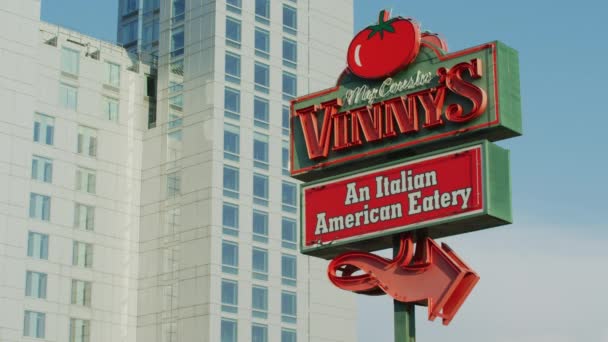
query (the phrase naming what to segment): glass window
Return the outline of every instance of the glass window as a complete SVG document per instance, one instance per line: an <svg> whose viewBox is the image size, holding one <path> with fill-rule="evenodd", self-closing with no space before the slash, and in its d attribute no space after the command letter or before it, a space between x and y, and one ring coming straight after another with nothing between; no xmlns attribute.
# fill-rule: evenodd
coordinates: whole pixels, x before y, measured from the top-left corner
<svg viewBox="0 0 608 342"><path fill-rule="evenodd" d="M294 98L297 94L297 80L296 75L287 72L283 72L282 79L282 85L283 99L286 100L290 100Z"/></svg>
<svg viewBox="0 0 608 342"><path fill-rule="evenodd" d="M169 112L169 116L168 127L169 129L173 129L182 126L183 122L183 118L182 113L174 112L170 113ZM180 140L181 142L181 137Z"/></svg>
<svg viewBox="0 0 608 342"><path fill-rule="evenodd" d="M297 209L297 189L294 183L287 182L283 181L282 184L282 198L283 210L289 212L295 213Z"/></svg>
<svg viewBox="0 0 608 342"><path fill-rule="evenodd" d="M254 124L255 126L267 129L269 126L269 100L255 96L254 99Z"/></svg>
<svg viewBox="0 0 608 342"><path fill-rule="evenodd" d="M241 9L242 5L241 4L241 0L226 0L227 5L226 8L230 11L239 14L241 13Z"/></svg>
<svg viewBox="0 0 608 342"><path fill-rule="evenodd" d="M296 8L290 6L284 5L283 6L283 31L294 35L297 33L297 13Z"/></svg>
<svg viewBox="0 0 608 342"><path fill-rule="evenodd" d="M138 0L126 0L123 2L124 6L123 11L123 15L128 14L138 9Z"/></svg>
<svg viewBox="0 0 608 342"><path fill-rule="evenodd" d="M114 63L108 62L106 62L106 79L105 81L108 85L119 88L120 84L120 73L121 69L120 65Z"/></svg>
<svg viewBox="0 0 608 342"><path fill-rule="evenodd" d="M122 35L122 43L123 45L127 45L137 40L138 32L138 21L131 21L123 24L121 29Z"/></svg>
<svg viewBox="0 0 608 342"><path fill-rule="evenodd" d="M184 32L184 26L180 26L171 29L171 45L172 43L171 56L173 58L178 57L184 55L184 39L185 41Z"/></svg>
<svg viewBox="0 0 608 342"><path fill-rule="evenodd" d="M88 268L92 267L93 249L92 244L78 241L73 241L73 248L72 265L82 267Z"/></svg>
<svg viewBox="0 0 608 342"><path fill-rule="evenodd" d="M185 16L185 0L173 0L173 23L179 22L184 20Z"/></svg>
<svg viewBox="0 0 608 342"><path fill-rule="evenodd" d="M222 243L222 272L234 274L238 274L238 245L234 242L227 241L223 240Z"/></svg>
<svg viewBox="0 0 608 342"><path fill-rule="evenodd" d="M270 48L270 44L269 31L256 27L254 35L255 49L255 54L260 57L267 58L269 57Z"/></svg>
<svg viewBox="0 0 608 342"><path fill-rule="evenodd" d="M268 329L266 325L254 324L253 323L251 332L252 336L251 342L268 342Z"/></svg>
<svg viewBox="0 0 608 342"><path fill-rule="evenodd" d="M116 99L108 97L103 97L103 110L104 118L108 120L116 122L118 121L119 107L119 103L118 99Z"/></svg>
<svg viewBox="0 0 608 342"><path fill-rule="evenodd" d="M290 124L290 108L287 106L283 106L282 109L282 131L283 135L288 136L289 136Z"/></svg>
<svg viewBox="0 0 608 342"><path fill-rule="evenodd" d="M173 109L181 111L183 108L183 98L184 98L183 94L179 94L169 97L168 101L170 105Z"/></svg>
<svg viewBox="0 0 608 342"><path fill-rule="evenodd" d="M97 130L95 129L83 126L78 126L77 154L83 154L92 157L96 157L97 153Z"/></svg>
<svg viewBox="0 0 608 342"><path fill-rule="evenodd" d="M172 74L183 76L184 72L184 60L182 59L177 60L171 61L170 66L170 70Z"/></svg>
<svg viewBox="0 0 608 342"><path fill-rule="evenodd" d="M296 286L297 274L297 258L293 255L283 254L282 257L282 285Z"/></svg>
<svg viewBox="0 0 608 342"><path fill-rule="evenodd" d="M297 335L296 331L291 329L287 329L283 328L281 331L281 341L279 342L297 342Z"/></svg>
<svg viewBox="0 0 608 342"><path fill-rule="evenodd" d="M74 75L79 75L79 62L80 56L79 51L64 47L63 46L61 53L61 71L67 73Z"/></svg>
<svg viewBox="0 0 608 342"><path fill-rule="evenodd" d="M50 221L50 197L48 196L38 194L34 193L30 193L29 217L45 221Z"/></svg>
<svg viewBox="0 0 608 342"><path fill-rule="evenodd" d="M252 316L254 317L266 319L268 314L268 288L261 286L252 286L252 310L253 308Z"/></svg>
<svg viewBox="0 0 608 342"><path fill-rule="evenodd" d="M29 231L28 236L28 242L27 253L28 257L47 260L48 258L48 243L49 239L48 235Z"/></svg>
<svg viewBox="0 0 608 342"><path fill-rule="evenodd" d="M94 229L94 207L78 203L76 203L75 206L74 223L74 227L79 229L92 230Z"/></svg>
<svg viewBox="0 0 608 342"><path fill-rule="evenodd" d="M81 319L71 318L70 321L70 342L90 342L90 321Z"/></svg>
<svg viewBox="0 0 608 342"><path fill-rule="evenodd" d="M226 21L226 44L235 47L239 48L241 40L241 22L238 20L227 16Z"/></svg>
<svg viewBox="0 0 608 342"><path fill-rule="evenodd" d="M181 176L180 171L176 171L171 173L167 174L167 197L169 198L174 197L180 194L181 190Z"/></svg>
<svg viewBox="0 0 608 342"><path fill-rule="evenodd" d="M254 68L254 77L255 89L264 93L268 93L269 83L269 66L262 63L256 62Z"/></svg>
<svg viewBox="0 0 608 342"><path fill-rule="evenodd" d="M84 191L93 194L96 192L96 174L94 170L87 169L83 168L78 168L76 171L76 190L80 191Z"/></svg>
<svg viewBox="0 0 608 342"><path fill-rule="evenodd" d="M224 100L225 110L225 116L232 119L239 120L240 108L240 91L238 90L226 87L225 90L225 96Z"/></svg>
<svg viewBox="0 0 608 342"><path fill-rule="evenodd" d="M167 162L175 162L181 158L182 150L182 129L167 133Z"/></svg>
<svg viewBox="0 0 608 342"><path fill-rule="evenodd" d="M254 132L253 153L254 165L255 167L267 170L268 169L269 155L269 139L267 135L256 132Z"/></svg>
<svg viewBox="0 0 608 342"><path fill-rule="evenodd" d="M295 68L297 64L297 43L294 41L283 37L282 51L283 55L283 65L290 67Z"/></svg>
<svg viewBox="0 0 608 342"><path fill-rule="evenodd" d="M61 83L59 89L59 102L62 107L66 109L75 110L77 109L77 102L78 92L77 88L63 83Z"/></svg>
<svg viewBox="0 0 608 342"><path fill-rule="evenodd" d="M32 156L32 164L31 177L32 179L48 183L52 183L52 161L49 159L37 156Z"/></svg>
<svg viewBox="0 0 608 342"><path fill-rule="evenodd" d="M91 291L92 287L91 282L72 279L71 296L71 304L79 305L83 306L87 306L87 307L91 305Z"/></svg>
<svg viewBox="0 0 608 342"><path fill-rule="evenodd" d="M239 169L234 167L224 166L223 173L223 194L228 197L235 198L239 199Z"/></svg>
<svg viewBox="0 0 608 342"><path fill-rule="evenodd" d="M174 93L183 91L183 82L171 81L169 83L169 93Z"/></svg>
<svg viewBox="0 0 608 342"><path fill-rule="evenodd" d="M287 141L282 141L282 171L283 175L288 176L290 176L289 167L290 156L289 155L289 142Z"/></svg>
<svg viewBox="0 0 608 342"><path fill-rule="evenodd" d="M297 228L296 221L292 219L283 217L282 220L282 246L285 248L296 249L297 237Z"/></svg>
<svg viewBox="0 0 608 342"><path fill-rule="evenodd" d="M223 279L221 286L221 292L222 312L237 313L238 309L238 283L235 281Z"/></svg>
<svg viewBox="0 0 608 342"><path fill-rule="evenodd" d="M47 298L46 297L47 281L47 275L44 273L30 271L26 271L26 290L25 296L43 299Z"/></svg>
<svg viewBox="0 0 608 342"><path fill-rule="evenodd" d="M229 235L238 236L239 220L239 208L237 205L229 203L223 203L222 217L223 233Z"/></svg>
<svg viewBox="0 0 608 342"><path fill-rule="evenodd" d="M240 56L232 53L226 52L225 59L225 77L226 81L232 82L238 84L240 83L241 67L241 61Z"/></svg>
<svg viewBox="0 0 608 342"><path fill-rule="evenodd" d="M227 159L237 161L239 160L240 144L240 136L239 127L229 124L224 124L224 158Z"/></svg>
<svg viewBox="0 0 608 342"><path fill-rule="evenodd" d="M296 293L291 292L287 291L283 291L281 295L281 305L282 321L288 323L296 323L297 309L297 304Z"/></svg>
<svg viewBox="0 0 608 342"><path fill-rule="evenodd" d="M144 11L146 11L146 12L154 10L159 9L160 5L160 0L145 0L144 3Z"/></svg>
<svg viewBox="0 0 608 342"><path fill-rule="evenodd" d="M237 322L238 321L229 319L223 318L222 318L221 323L221 342L237 342Z"/></svg>
<svg viewBox="0 0 608 342"><path fill-rule="evenodd" d="M261 22L267 24L269 23L270 15L270 0L256 0L255 3L255 7L256 21Z"/></svg>
<svg viewBox="0 0 608 342"><path fill-rule="evenodd" d="M45 338L45 318L46 318L44 313L29 311L25 311L24 316L24 331L23 335L27 337L41 338Z"/></svg>
<svg viewBox="0 0 608 342"><path fill-rule="evenodd" d="M268 213L263 211L253 210L252 228L253 232L253 237L254 241L262 242L264 243L268 242Z"/></svg>
<svg viewBox="0 0 608 342"><path fill-rule="evenodd" d="M34 142L43 143L49 145L53 145L54 137L54 118L43 114L35 113L34 116L34 123L33 140Z"/></svg>
<svg viewBox="0 0 608 342"><path fill-rule="evenodd" d="M268 176L254 173L253 178L253 194L254 200L253 198L254 203L260 205L264 206L268 206L268 195L269 191Z"/></svg>
<svg viewBox="0 0 608 342"><path fill-rule="evenodd" d="M256 248L254 247L252 250L252 262L253 278L261 280L268 280L268 252L266 249Z"/></svg>

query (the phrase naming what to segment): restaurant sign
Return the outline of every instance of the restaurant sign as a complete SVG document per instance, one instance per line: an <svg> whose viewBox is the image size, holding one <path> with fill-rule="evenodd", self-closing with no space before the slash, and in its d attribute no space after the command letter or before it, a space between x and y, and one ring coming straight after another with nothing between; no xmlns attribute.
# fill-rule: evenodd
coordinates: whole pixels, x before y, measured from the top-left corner
<svg viewBox="0 0 608 342"><path fill-rule="evenodd" d="M412 155L482 139L493 141L521 135L521 111L517 52L498 41L448 54L426 36L412 34L422 40L409 49L399 45L399 49L414 51L395 62L389 61L393 56L390 51L381 51L381 47L374 47L365 55L365 46L357 43L357 37L352 41L348 57L349 67L342 73L335 87L295 99L291 105L291 176L307 182L402 156ZM387 70L383 62L396 64ZM387 41L392 35L386 32L383 41ZM373 58L381 59L374 64L368 61Z"/></svg>

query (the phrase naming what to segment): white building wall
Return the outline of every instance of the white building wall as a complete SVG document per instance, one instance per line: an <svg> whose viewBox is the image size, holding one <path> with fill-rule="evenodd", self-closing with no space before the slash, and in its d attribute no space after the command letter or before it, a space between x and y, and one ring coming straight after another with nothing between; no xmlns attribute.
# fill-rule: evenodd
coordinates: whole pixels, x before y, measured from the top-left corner
<svg viewBox="0 0 608 342"><path fill-rule="evenodd" d="M0 282L0 341L29 341L33 339L24 335L24 310L45 313L44 341L70 341L70 318L90 320L90 341L135 341L136 326L139 214L142 136L147 113L143 95L145 82L143 72L127 71L133 64L123 49L56 26L39 22L39 1L6 1L0 4L0 55L0 96L3 106L0 124L0 193L0 268L3 275ZM54 140L52 145L33 142L34 113L42 113L54 118ZM97 157L85 156L77 153L78 125L97 129ZM27 270L47 273L46 298L25 297L25 280ZM49 235L47 260L27 257L28 231ZM50 221L29 218L30 192L48 195L50 199ZM53 169L52 183L45 183L31 178L32 155L42 156L52 160ZM65 76L60 70L61 50L64 46L79 52L79 72L77 78ZM71 304L72 279L92 282L91 303L89 307ZM75 228L74 220L75 202L95 207L93 231ZM72 265L74 240L93 244L92 266L88 268ZM76 190L76 171L79 166L96 171L96 190L94 194ZM62 82L78 88L77 111L60 106L59 87ZM104 87L106 76L106 60L121 65L120 88L115 92ZM104 96L118 98L120 111L117 123L103 116L102 100ZM98 51L98 60L86 55ZM55 46L44 43L54 38Z"/></svg>
<svg viewBox="0 0 608 342"><path fill-rule="evenodd" d="M24 310L45 312L45 341L69 341L70 318L91 320L91 341L220 341L222 317L238 320L238 341L250 341L252 323L268 325L268 341L280 341L282 327L297 331L298 341L355 341L355 304L353 295L333 288L325 276L327 262L281 247L281 217L298 218L298 214L282 211L282 181L296 182L282 174L281 145L288 139L281 124L282 107L289 103L282 98L282 70L297 74L299 96L332 86L343 68L346 48L352 35L352 1L271 1L269 25L257 25L270 31L270 59L259 59L254 54L255 1L243 1L240 14L228 13L224 1L194 0L186 1L184 75L171 75L171 0L161 0L159 52L156 98L147 98L146 76L155 72L142 64L137 72L126 70L134 65L124 49L39 21L39 0L16 1L2 0L0 8L0 55L0 98L4 106L0 128L0 183L5 190L0 192L0 268L7 276L0 279L0 314L0 341L32 340L23 336ZM297 35L298 57L296 70L282 66L282 5L297 7L298 19ZM55 117L55 138L52 147L32 142L33 119L36 112ZM223 147L224 121L240 126L240 162L225 161ZM268 319L262 320L251 316L251 284L267 285L269 293ZM30 191L51 196L50 222L44 222L28 218ZM48 261L27 257L27 235L29 230L50 235ZM25 274L28 269L48 274L46 299L25 297ZM97 129L98 146L96 158L79 155L76 150L79 125ZM239 243L239 275L222 273L221 248L223 239ZM253 158L253 131L269 135L269 170L255 169ZM222 233L222 205L224 201L239 205L239 236L233 238ZM222 312L221 279L238 280L238 314ZM33 153L53 160L53 181L49 184L30 179ZM72 278L93 282L90 308L70 304ZM254 242L251 225L253 208L269 212L269 234L267 243ZM74 240L93 244L93 268L72 267L72 244ZM74 228L74 202L95 206L94 231L87 231ZM251 253L253 246L268 249L268 281L253 280ZM241 83L228 85L224 74L224 56L226 49L241 55ZM226 85L241 90L240 120L224 118L224 89ZM239 199L225 198L222 186L224 164L239 167ZM253 124L253 98L257 95L270 100L269 128L260 130ZM78 78L69 77L61 73L61 48L65 46L80 52ZM283 290L297 293L297 324L281 322L281 294ZM75 177L77 166L95 170L97 183L95 195L76 190ZM269 176L269 206L253 204L253 172ZM264 95L254 90L254 59L270 65L270 92ZM242 21L241 48L226 47L225 22L227 14ZM297 286L282 285L281 254L297 255ZM61 82L78 88L78 110L63 109L58 101ZM121 64L121 81L118 93L105 86L105 61ZM102 96L120 98L119 122L109 121L101 115ZM168 196L168 175L178 171L180 190L176 196ZM148 102L156 102L156 127L147 128ZM181 130L181 148L171 150L169 135ZM184 103L181 112L169 104L171 96L183 94ZM180 112L183 119L179 125L169 115ZM183 83L183 90L176 92L169 82ZM98 61L86 54L99 51ZM56 36L55 46L43 43Z"/></svg>

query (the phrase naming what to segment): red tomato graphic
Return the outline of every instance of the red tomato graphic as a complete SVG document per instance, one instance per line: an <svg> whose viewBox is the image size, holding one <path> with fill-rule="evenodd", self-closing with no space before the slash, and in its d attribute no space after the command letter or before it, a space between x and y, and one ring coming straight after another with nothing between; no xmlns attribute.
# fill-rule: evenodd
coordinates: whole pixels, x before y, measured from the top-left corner
<svg viewBox="0 0 608 342"><path fill-rule="evenodd" d="M419 52L421 36L419 26L411 20L399 17L388 20L388 13L383 10L379 16L379 23L368 27L357 34L351 42L348 49L347 58L349 69L356 75L363 78L374 79L389 76L406 66L414 60Z"/></svg>

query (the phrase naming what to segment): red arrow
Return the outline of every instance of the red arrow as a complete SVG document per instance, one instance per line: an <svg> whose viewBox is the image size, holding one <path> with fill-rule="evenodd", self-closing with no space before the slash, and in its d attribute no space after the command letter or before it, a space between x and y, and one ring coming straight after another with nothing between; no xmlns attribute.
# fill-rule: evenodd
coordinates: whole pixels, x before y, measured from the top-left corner
<svg viewBox="0 0 608 342"><path fill-rule="evenodd" d="M445 244L439 245L431 239L427 238L418 243L416 255L413 255L413 242L411 237L402 238L398 255L392 260L364 252L350 252L342 254L332 260L328 267L328 275L333 284L342 289L369 295L377 295L385 293L399 301L428 304L428 320L433 320L437 317L442 317L444 325L448 325L479 279L477 275ZM364 272L359 275L352 275L359 272Z"/></svg>

